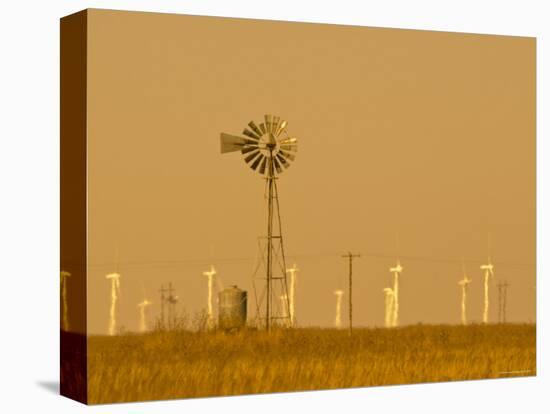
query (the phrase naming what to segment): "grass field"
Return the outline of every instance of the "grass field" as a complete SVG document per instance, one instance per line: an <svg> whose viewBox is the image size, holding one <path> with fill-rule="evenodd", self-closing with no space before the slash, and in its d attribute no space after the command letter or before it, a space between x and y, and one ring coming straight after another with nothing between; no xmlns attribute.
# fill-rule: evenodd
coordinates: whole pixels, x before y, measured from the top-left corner
<svg viewBox="0 0 550 414"><path fill-rule="evenodd" d="M346 330L314 329L277 330L269 334L262 331L247 330L231 334L220 332L154 332L142 335L130 334L113 337L93 336L88 339L89 361L88 369L89 381L88 393L89 403L100 403L212 396L369 386L536 375L536 325L506 325L438 326L412 326L394 329L356 329L350 339Z"/></svg>

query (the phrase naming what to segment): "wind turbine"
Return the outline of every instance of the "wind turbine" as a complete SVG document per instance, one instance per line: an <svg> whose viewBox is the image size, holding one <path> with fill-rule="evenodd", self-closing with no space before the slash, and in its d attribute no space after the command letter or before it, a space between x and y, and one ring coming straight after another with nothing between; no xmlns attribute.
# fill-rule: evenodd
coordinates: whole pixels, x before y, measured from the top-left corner
<svg viewBox="0 0 550 414"><path fill-rule="evenodd" d="M139 324L139 331L142 332L146 332L147 330L146 317L146 307L150 306L153 303L146 299L141 302L138 305L140 317Z"/></svg>
<svg viewBox="0 0 550 414"><path fill-rule="evenodd" d="M394 300L394 296L392 288L384 288L383 291L385 294L385 324L386 328L392 327L393 325L393 316Z"/></svg>
<svg viewBox="0 0 550 414"><path fill-rule="evenodd" d="M292 267L286 270L287 273L290 273L290 281L289 298L290 326L295 326L295 302L296 280L296 274L299 270L295 262Z"/></svg>
<svg viewBox="0 0 550 414"><path fill-rule="evenodd" d="M61 271L60 276L61 291L62 301L62 330L67 331L69 330L68 305L67 296L67 277L71 277L71 273L65 271Z"/></svg>
<svg viewBox="0 0 550 414"><path fill-rule="evenodd" d="M489 315L489 278L494 276L494 267L491 262L491 258L489 256L488 259L487 264L480 266L480 269L484 271L484 300L483 319L483 323L486 324L488 323Z"/></svg>
<svg viewBox="0 0 550 414"><path fill-rule="evenodd" d="M462 325L467 325L467 312L466 314L467 297L468 285L470 284L472 280L468 278L465 269L464 261L462 264L463 275L463 279L458 282L459 286L461 286L462 291L461 312L461 319Z"/></svg>
<svg viewBox="0 0 550 414"><path fill-rule="evenodd" d="M211 265L210 270L202 272L204 273L202 274L208 278L208 286L207 309L207 324L210 328L213 323L213 305L212 301L213 293L213 278L217 273L213 265Z"/></svg>
<svg viewBox="0 0 550 414"><path fill-rule="evenodd" d="M334 291L334 293L336 296L336 303L335 322L335 326L338 330L342 327L341 312L341 307L343 292L344 291L339 289Z"/></svg>
<svg viewBox="0 0 550 414"><path fill-rule="evenodd" d="M391 326L396 327L399 325L399 277L403 270L403 268L400 264L399 258L397 261L397 265L389 269L390 273L393 273L394 277L393 296L393 310L392 315Z"/></svg>
<svg viewBox="0 0 550 414"><path fill-rule="evenodd" d="M116 307L118 299L120 292L120 273L111 273L106 275L106 279L111 280L111 300L110 311L109 326L108 331L111 336L115 335L116 329Z"/></svg>

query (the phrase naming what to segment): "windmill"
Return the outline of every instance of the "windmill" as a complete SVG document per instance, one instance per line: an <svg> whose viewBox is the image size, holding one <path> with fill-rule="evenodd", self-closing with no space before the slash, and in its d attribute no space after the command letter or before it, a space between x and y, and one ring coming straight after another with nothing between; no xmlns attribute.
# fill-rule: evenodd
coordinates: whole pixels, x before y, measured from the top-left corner
<svg viewBox="0 0 550 414"><path fill-rule="evenodd" d="M65 271L61 271L60 274L61 293L62 301L62 330L67 331L69 330L68 303L67 298L67 277L71 277L71 273Z"/></svg>
<svg viewBox="0 0 550 414"><path fill-rule="evenodd" d="M288 295L285 260L277 183L278 176L294 162L297 149L297 139L288 135L286 130L287 122L277 116L265 115L264 121L258 125L252 121L247 124L249 128L245 128L242 133L245 137L221 133L221 153L240 151L249 167L265 178L267 194L267 231L265 251L265 278L266 282L265 297L265 312L264 318L266 330L269 330L274 321L281 320L288 325L291 310L280 309L274 312L273 305L277 303L274 299L283 294ZM258 303L258 311L261 305Z"/></svg>
<svg viewBox="0 0 550 414"><path fill-rule="evenodd" d="M204 273L202 274L208 278L208 285L207 308L207 326L212 327L214 321L213 316L213 305L212 301L213 295L213 278L217 273L213 265L211 265L210 270L202 272Z"/></svg>
<svg viewBox="0 0 550 414"><path fill-rule="evenodd" d="M142 332L146 332L147 330L146 315L146 308L152 304L153 303L146 299L141 302L138 305L140 319L139 320L139 331Z"/></svg>
<svg viewBox="0 0 550 414"><path fill-rule="evenodd" d="M461 286L462 293L461 308L461 319L462 325L467 325L467 315L466 311L468 286L472 280L468 278L465 269L464 261L463 263L462 261L463 279L458 282L459 286Z"/></svg>
<svg viewBox="0 0 550 414"><path fill-rule="evenodd" d="M109 318L109 323L108 332L111 336L115 335L116 329L116 308L118 297L120 293L120 273L111 273L106 275L106 279L111 280L111 300Z"/></svg>
<svg viewBox="0 0 550 414"><path fill-rule="evenodd" d="M391 326L396 327L399 325L399 277L403 270L403 268L400 264L399 258L396 266L389 269L390 273L392 273L394 277L393 294L393 309L391 322Z"/></svg>
<svg viewBox="0 0 550 414"><path fill-rule="evenodd" d="M289 302L290 314L289 312L290 320L290 326L294 326L296 322L295 317L295 303L296 281L296 274L299 270L294 262L292 267L285 271L290 274Z"/></svg>
<svg viewBox="0 0 550 414"><path fill-rule="evenodd" d="M336 329L340 329L342 325L341 314L341 304L344 291L339 289L334 291L334 293L336 297L336 303L335 324Z"/></svg>
<svg viewBox="0 0 550 414"><path fill-rule="evenodd" d="M391 288L384 288L383 291L385 295L385 324L386 328L392 327L393 325L393 318L394 298L393 289Z"/></svg>

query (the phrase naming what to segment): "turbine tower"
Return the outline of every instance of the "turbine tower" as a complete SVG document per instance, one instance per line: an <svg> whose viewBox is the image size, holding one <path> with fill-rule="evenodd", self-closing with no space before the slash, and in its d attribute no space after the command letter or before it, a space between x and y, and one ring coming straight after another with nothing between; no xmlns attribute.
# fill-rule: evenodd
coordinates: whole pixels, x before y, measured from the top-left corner
<svg viewBox="0 0 550 414"><path fill-rule="evenodd" d="M271 325L277 321L281 321L283 325L287 325L290 317L290 311L287 300L287 309L274 310L275 300L280 295L288 295L285 260L277 183L278 176L294 162L297 149L297 139L288 135L286 128L287 122L277 116L265 115L264 121L258 125L252 121L247 124L249 128L245 128L242 133L245 137L221 133L221 153L240 151L244 157L244 160L254 172L256 171L266 179L267 207L267 229L266 244L262 259L265 264L265 315L260 314L261 305L256 294L258 316L264 320L266 330L270 330Z"/></svg>
<svg viewBox="0 0 550 414"><path fill-rule="evenodd" d="M483 319L483 323L487 325L489 318L489 278L494 276L494 267L491 261L490 257L488 257L487 264L480 266L480 269L484 271L483 277L484 279L484 298Z"/></svg>
<svg viewBox="0 0 550 414"><path fill-rule="evenodd" d="M210 270L202 272L204 273L202 274L208 278L208 285L207 308L207 325L209 328L213 326L214 321L213 316L213 278L217 273L213 265L211 265Z"/></svg>
<svg viewBox="0 0 550 414"><path fill-rule="evenodd" d="M391 322L391 326L396 327L399 325L399 277L403 270L403 268L400 264L399 258L396 266L389 269L390 273L394 274L393 298L393 309Z"/></svg>
<svg viewBox="0 0 550 414"><path fill-rule="evenodd" d="M296 322L295 315L295 302L296 280L296 274L299 270L295 262L292 267L285 271L290 274L290 282L289 301L290 315L289 313L290 319L290 326L294 327Z"/></svg>
<svg viewBox="0 0 550 414"><path fill-rule="evenodd" d="M61 293L62 299L62 330L69 331L68 303L67 298L67 277L71 277L71 273L65 271L61 271L60 274Z"/></svg>
<svg viewBox="0 0 550 414"><path fill-rule="evenodd" d="M344 291L339 289L334 291L334 293L336 296L336 305L335 322L335 326L338 330L342 327L341 312L341 307L343 292Z"/></svg>
<svg viewBox="0 0 550 414"><path fill-rule="evenodd" d="M462 293L461 306L461 319L462 325L467 325L467 314L466 310L467 302L467 296L468 286L472 280L468 278L465 269L464 263L462 263L463 273L463 279L458 282L458 285L461 286Z"/></svg>
<svg viewBox="0 0 550 414"><path fill-rule="evenodd" d="M120 292L120 273L111 273L106 275L106 279L111 280L111 300L109 317L109 323L108 332L110 336L115 335L116 331L116 319L117 303Z"/></svg>
<svg viewBox="0 0 550 414"><path fill-rule="evenodd" d="M388 328L393 326L393 318L394 302L394 298L393 289L391 288L384 288L383 291L385 295L385 327Z"/></svg>
<svg viewBox="0 0 550 414"><path fill-rule="evenodd" d="M146 332L147 330L146 315L146 308L152 304L153 303L146 299L141 302L138 305L140 319L139 320L139 331L142 332Z"/></svg>

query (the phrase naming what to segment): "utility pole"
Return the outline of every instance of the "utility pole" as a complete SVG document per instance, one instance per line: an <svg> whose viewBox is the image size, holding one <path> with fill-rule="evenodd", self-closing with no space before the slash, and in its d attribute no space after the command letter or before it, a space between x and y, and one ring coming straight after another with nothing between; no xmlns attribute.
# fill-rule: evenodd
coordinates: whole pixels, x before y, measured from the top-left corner
<svg viewBox="0 0 550 414"><path fill-rule="evenodd" d="M499 297L499 313L498 317L499 319L499 323L506 323L506 311L507 303L506 305L507 297L507 289L509 285L508 282L501 282L496 286L498 287Z"/></svg>
<svg viewBox="0 0 550 414"><path fill-rule="evenodd" d="M171 282L169 282L167 291L168 295L165 299L168 303L168 325L169 329L173 329L174 325L175 315L175 304L177 300L176 296L173 294L175 290L174 289Z"/></svg>
<svg viewBox="0 0 550 414"><path fill-rule="evenodd" d="M348 254L342 255L343 258L347 258L349 261L349 293L348 297L349 301L349 334L351 337L352 333L352 316L353 312L352 303L352 285L353 263L353 259L361 257L360 254L353 254L350 252L346 253Z"/></svg>
<svg viewBox="0 0 550 414"><path fill-rule="evenodd" d="M164 285L161 285L161 289L159 291L160 295L161 315L160 317L161 321L161 328L164 329L165 325L165 309L164 309L166 297L165 296L165 292L166 294L168 290L164 288Z"/></svg>

